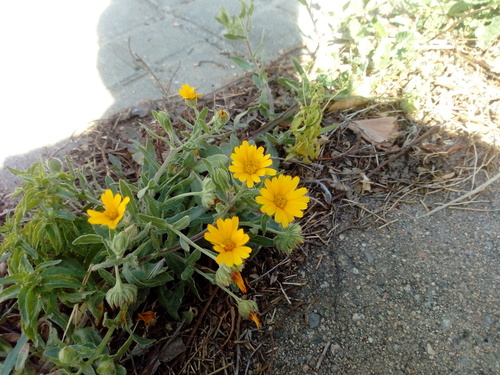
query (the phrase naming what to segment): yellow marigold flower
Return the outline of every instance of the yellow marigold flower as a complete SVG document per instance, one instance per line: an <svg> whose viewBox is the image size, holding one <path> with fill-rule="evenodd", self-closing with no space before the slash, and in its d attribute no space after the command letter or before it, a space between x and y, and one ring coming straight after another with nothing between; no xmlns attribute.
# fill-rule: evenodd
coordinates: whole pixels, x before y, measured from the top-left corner
<svg viewBox="0 0 500 375"><path fill-rule="evenodd" d="M306 209L309 201L309 197L305 196L307 189L303 188L296 189L300 179L296 177L281 175L280 176L265 180L265 187L259 190L261 195L256 197L257 203L262 204L261 211L268 215L275 215L274 220L286 227L293 221L295 217L303 217L302 211Z"/></svg>
<svg viewBox="0 0 500 375"><path fill-rule="evenodd" d="M234 177L238 179L242 182L246 182L248 188L252 188L254 184L260 182L260 177L267 175L273 176L276 175L276 171L271 168L266 168L272 164L271 155L269 154L264 155L264 149L261 147L256 147L255 145L251 145L245 140L240 147L235 147L233 155L231 153L232 164L228 170L234 173Z"/></svg>
<svg viewBox="0 0 500 375"><path fill-rule="evenodd" d="M178 92L181 97L188 100L193 100L201 96L201 94L197 94L194 87L192 87L188 84L183 84L179 90Z"/></svg>
<svg viewBox="0 0 500 375"><path fill-rule="evenodd" d="M244 259L248 258L252 250L249 246L244 246L249 240L249 236L244 233L243 229L238 229L239 223L239 217L233 217L229 219L217 219L217 228L209 224L207 227L208 232L203 237L212 244L215 251L219 253L215 261L219 264L225 263L226 266L230 267L242 264Z"/></svg>
<svg viewBox="0 0 500 375"><path fill-rule="evenodd" d="M111 229L115 229L117 225L122 218L126 209L126 206L130 200L130 198L126 196L123 200L120 194L113 195L112 191L108 189L100 196L104 206L104 212L100 212L92 210L87 210L87 214L91 217L87 220L91 224L99 224L108 226Z"/></svg>

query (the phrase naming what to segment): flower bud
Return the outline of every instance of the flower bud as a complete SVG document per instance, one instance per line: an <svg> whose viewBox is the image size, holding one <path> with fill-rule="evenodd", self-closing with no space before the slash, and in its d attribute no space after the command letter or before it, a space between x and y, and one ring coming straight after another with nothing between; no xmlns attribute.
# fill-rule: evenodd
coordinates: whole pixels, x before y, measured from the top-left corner
<svg viewBox="0 0 500 375"><path fill-rule="evenodd" d="M80 361L81 359L76 349L71 346L66 346L60 350L58 356L59 361L64 365L69 365L74 364Z"/></svg>
<svg viewBox="0 0 500 375"><path fill-rule="evenodd" d="M239 315L246 319L252 320L256 324L257 328L261 328L261 324L257 316L258 312L258 307L256 303L252 300L240 300L239 302L238 309Z"/></svg>
<svg viewBox="0 0 500 375"><path fill-rule="evenodd" d="M112 308L117 307L124 308L133 303L137 300L137 286L130 284L123 284L121 280L119 275L117 273L116 278L116 283L114 287L108 290L106 294L106 300Z"/></svg>
<svg viewBox="0 0 500 375"><path fill-rule="evenodd" d="M215 276L215 282L217 285L227 287L232 282L231 275L231 268L225 265L225 263L222 263L217 270Z"/></svg>
<svg viewBox="0 0 500 375"><path fill-rule="evenodd" d="M216 185L223 191L229 191L229 181L230 177L228 171L224 168L217 168L213 177L213 180Z"/></svg>
<svg viewBox="0 0 500 375"><path fill-rule="evenodd" d="M219 109L221 110L216 111L214 116L215 122L215 129L218 130L219 130L229 121L230 117L229 113L225 110L223 109Z"/></svg>
<svg viewBox="0 0 500 375"><path fill-rule="evenodd" d="M202 182L202 196L201 194L202 206L205 208L210 208L214 206L216 197L215 190L215 185L211 178L210 177L206 177Z"/></svg>
<svg viewBox="0 0 500 375"><path fill-rule="evenodd" d="M222 263L216 272L215 277L215 282L217 285L226 287L230 285L233 281L243 293L247 293L246 287L240 273L243 269L243 264L237 265L233 265L232 267L228 267L225 263Z"/></svg>
<svg viewBox="0 0 500 375"><path fill-rule="evenodd" d="M280 233L275 236L273 240L274 246L279 250L288 255L295 249L298 244L303 243L303 238L301 234L301 225L293 223L288 226L281 229Z"/></svg>
<svg viewBox="0 0 500 375"><path fill-rule="evenodd" d="M96 370L97 374L102 375L115 375L116 373L116 367L114 361L110 359L106 359L106 360L100 362L100 363Z"/></svg>
<svg viewBox="0 0 500 375"><path fill-rule="evenodd" d="M47 165L50 171L58 173L62 172L63 168L63 164L62 163L59 159L52 157L47 161Z"/></svg>
<svg viewBox="0 0 500 375"><path fill-rule="evenodd" d="M130 239L130 235L125 232L121 232L117 234L114 237L110 242L110 247L114 254L119 257L123 256L129 245Z"/></svg>

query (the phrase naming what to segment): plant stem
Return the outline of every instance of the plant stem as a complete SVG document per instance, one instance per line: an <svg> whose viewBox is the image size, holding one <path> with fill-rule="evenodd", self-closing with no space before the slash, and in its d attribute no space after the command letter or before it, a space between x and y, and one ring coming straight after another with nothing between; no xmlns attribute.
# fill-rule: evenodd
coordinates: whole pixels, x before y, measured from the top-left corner
<svg viewBox="0 0 500 375"><path fill-rule="evenodd" d="M236 302L238 302L242 299L241 298L234 294L232 291L225 287L217 284L218 288L219 287L232 297L234 298ZM205 273L200 270L196 268L195 267L195 271L208 280L213 283L213 280L208 277Z"/></svg>
<svg viewBox="0 0 500 375"><path fill-rule="evenodd" d="M114 331L116 328L115 324L108 329L108 330L105 336L101 342L97 347L94 354L93 355L77 373L76 375L79 375L83 373L85 369L92 365L95 360L99 357L106 346L110 340Z"/></svg>
<svg viewBox="0 0 500 375"><path fill-rule="evenodd" d="M174 232L180 238L181 238L190 245L201 252L209 257L214 260L216 259L216 255L215 255L211 252L208 250L201 247L194 242L188 237L178 230L174 228L171 224L167 224L170 230Z"/></svg>

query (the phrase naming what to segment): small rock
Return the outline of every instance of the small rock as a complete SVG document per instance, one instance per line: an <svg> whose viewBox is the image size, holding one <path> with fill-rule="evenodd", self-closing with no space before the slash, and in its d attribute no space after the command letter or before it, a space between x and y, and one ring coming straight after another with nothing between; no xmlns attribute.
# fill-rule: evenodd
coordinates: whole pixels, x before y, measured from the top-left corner
<svg viewBox="0 0 500 375"><path fill-rule="evenodd" d="M428 354L432 356L436 355L436 352L435 351L429 343L427 343L426 350Z"/></svg>
<svg viewBox="0 0 500 375"><path fill-rule="evenodd" d="M355 322L357 322L363 319L364 317L364 315L362 314L354 313L352 317L352 321Z"/></svg>
<svg viewBox="0 0 500 375"><path fill-rule="evenodd" d="M368 263L371 264L374 262L374 256L369 252L365 250L364 249L364 254Z"/></svg>
<svg viewBox="0 0 500 375"><path fill-rule="evenodd" d="M313 313L309 313L308 315L308 319L309 327L311 328L315 328L319 325L320 317L318 314Z"/></svg>

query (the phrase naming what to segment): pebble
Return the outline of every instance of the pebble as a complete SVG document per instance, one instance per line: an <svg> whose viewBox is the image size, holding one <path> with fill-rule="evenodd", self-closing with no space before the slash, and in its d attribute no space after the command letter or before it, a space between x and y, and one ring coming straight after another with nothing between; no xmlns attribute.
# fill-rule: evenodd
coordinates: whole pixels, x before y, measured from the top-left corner
<svg viewBox="0 0 500 375"><path fill-rule="evenodd" d="M362 314L354 313L352 317L352 321L354 322L358 322L364 319L364 315Z"/></svg>
<svg viewBox="0 0 500 375"><path fill-rule="evenodd" d="M316 328L319 324L320 320L320 316L317 314L313 313L309 313L308 315L308 319L309 327L312 328Z"/></svg>
<svg viewBox="0 0 500 375"><path fill-rule="evenodd" d="M436 353L434 349L432 348L431 344L427 343L426 350L428 354L432 356L436 355Z"/></svg>

